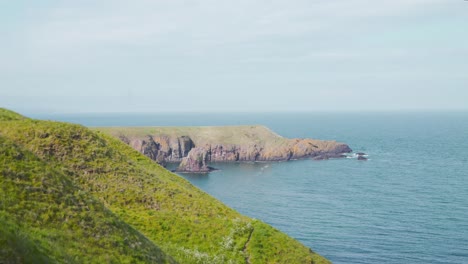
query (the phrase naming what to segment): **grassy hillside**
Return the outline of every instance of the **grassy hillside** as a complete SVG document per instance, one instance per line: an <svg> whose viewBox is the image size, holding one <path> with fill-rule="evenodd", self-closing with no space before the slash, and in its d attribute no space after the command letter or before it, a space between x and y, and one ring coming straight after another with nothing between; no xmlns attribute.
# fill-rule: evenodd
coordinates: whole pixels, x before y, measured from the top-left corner
<svg viewBox="0 0 468 264"><path fill-rule="evenodd" d="M25 117L17 113L4 108L0 108L0 121L20 120L26 119Z"/></svg>
<svg viewBox="0 0 468 264"><path fill-rule="evenodd" d="M29 232L21 229L18 225L16 220L12 220L10 216L5 214L5 212L0 212L0 263L53 263L54 261L47 256L45 252L41 252L38 248L35 242L32 241L29 235Z"/></svg>
<svg viewBox="0 0 468 264"><path fill-rule="evenodd" d="M0 249L0 261L13 263L22 262L49 263L53 262L84 263L96 262L103 263L110 262L121 263L150 262L154 263L171 262L169 258L153 243L125 223L103 206L104 205L88 193L74 186L70 179L61 172L50 166L28 151L24 150L12 142L0 136L0 189L0 220L1 224Z"/></svg>
<svg viewBox="0 0 468 264"><path fill-rule="evenodd" d="M42 186L41 193L57 192L57 196L46 195L42 205L33 201L27 208L36 215L23 227L18 220L28 214L21 209L1 204L0 211L5 217L4 221L18 225L1 231L11 235L18 231L26 236L25 244L31 241L36 246L31 248L46 257L60 260L72 256L85 260L104 251L124 260L149 258L151 253L164 260L169 260L155 245L181 263L327 263L327 261L298 242L261 221L251 219L241 215L192 185L187 181L161 167L149 159L113 137L73 124L25 119L3 109L0 116L6 113L4 118L0 118L0 135L3 139L2 153L10 149L20 152L27 160L17 160L11 155L3 154L2 162L9 166L25 166L19 175L30 174L28 182ZM18 176L12 176L10 181L3 170L2 195L7 198L5 189L19 197L17 201L9 201L10 205L27 200L28 195L34 192L23 184L17 184ZM65 217L61 205L67 205L67 196L61 197L60 193L78 195L74 198L84 202L70 205L94 209L93 213L82 208L77 210L76 223L51 229ZM101 242L87 243L94 240L87 233L106 232L112 232ZM141 243L139 248L132 256L127 253L135 243L124 240L129 236ZM87 249L80 255L75 253L80 244ZM84 221L89 221L91 228L79 225ZM53 247L52 242L66 246ZM43 208L50 208L51 212L42 212ZM83 241L75 243L75 235ZM112 248L103 247L109 242ZM14 256L15 247L9 251ZM36 219L43 219L35 226ZM59 230L64 230L62 234L56 235ZM152 242L147 245L145 237ZM47 249L57 249L55 253ZM34 170L37 165L42 169ZM116 218L114 222L106 220ZM138 236L139 231L145 236ZM69 211L75 212L72 206ZM38 243L36 237L41 239Z"/></svg>

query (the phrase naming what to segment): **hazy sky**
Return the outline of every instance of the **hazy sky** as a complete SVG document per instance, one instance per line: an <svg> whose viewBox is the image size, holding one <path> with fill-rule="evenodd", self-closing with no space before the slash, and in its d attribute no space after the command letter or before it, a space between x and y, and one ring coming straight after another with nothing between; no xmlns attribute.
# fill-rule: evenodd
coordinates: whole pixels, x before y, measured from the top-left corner
<svg viewBox="0 0 468 264"><path fill-rule="evenodd" d="M386 1L364 0L240 0L232 1L210 0L197 1L187 0L136 0L130 1L110 0L42 1L0 0L0 105L21 112L129 112L192 111L368 111L441 109L446 110L468 109L468 0L398 0Z"/></svg>

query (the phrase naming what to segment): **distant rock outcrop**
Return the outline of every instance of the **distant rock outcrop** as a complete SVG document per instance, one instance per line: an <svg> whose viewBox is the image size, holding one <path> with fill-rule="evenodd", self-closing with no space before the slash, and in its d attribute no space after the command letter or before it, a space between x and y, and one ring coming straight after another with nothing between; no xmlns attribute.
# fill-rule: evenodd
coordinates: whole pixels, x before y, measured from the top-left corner
<svg viewBox="0 0 468 264"><path fill-rule="evenodd" d="M352 151L348 145L334 141L327 141L311 139L289 139L279 136L264 126L233 126L231 127L205 127L129 128L98 128L119 138L133 148L163 165L167 162L181 162L177 171L190 172L206 172L211 170L207 163L212 162L263 161L285 161L297 159L312 158L317 160L344 157L342 153L348 153Z"/></svg>
<svg viewBox="0 0 468 264"><path fill-rule="evenodd" d="M177 170L175 171L180 172L202 173L206 173L211 171L215 169L207 165L210 160L209 161L209 156L210 154L206 149L202 148L195 147L189 152L187 157L183 158Z"/></svg>
<svg viewBox="0 0 468 264"><path fill-rule="evenodd" d="M333 154L327 153L329 154L319 155L312 158L315 160L327 160L331 158L344 158L347 156L341 153Z"/></svg>
<svg viewBox="0 0 468 264"><path fill-rule="evenodd" d="M136 150L163 165L168 162L180 162L183 158L188 156L188 154L195 146L191 138L186 136L176 137L165 135L160 135L156 136L148 135L143 138L136 138L123 135L118 136L122 141L126 143Z"/></svg>
<svg viewBox="0 0 468 264"><path fill-rule="evenodd" d="M355 154L357 155L357 160L365 161L368 160L367 156L366 158L367 154L362 152L359 152Z"/></svg>

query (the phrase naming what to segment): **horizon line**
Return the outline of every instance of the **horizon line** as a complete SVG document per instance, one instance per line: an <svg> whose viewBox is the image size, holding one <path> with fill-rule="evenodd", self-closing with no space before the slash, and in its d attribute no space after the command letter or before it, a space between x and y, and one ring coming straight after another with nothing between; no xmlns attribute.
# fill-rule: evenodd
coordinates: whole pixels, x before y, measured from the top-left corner
<svg viewBox="0 0 468 264"><path fill-rule="evenodd" d="M293 113L302 114L325 114L329 113L346 114L373 113L453 113L457 112L459 113L468 112L468 109L386 109L378 110L372 109L374 110L277 110L265 111L259 110L245 111L235 110L229 111L203 110L189 111L191 110L157 111L59 111L55 110L49 111L26 110L20 112L25 114L42 115L121 115L136 115L140 114L147 115L170 114L187 114L191 115L196 114L212 114L216 115L231 114L295 114Z"/></svg>

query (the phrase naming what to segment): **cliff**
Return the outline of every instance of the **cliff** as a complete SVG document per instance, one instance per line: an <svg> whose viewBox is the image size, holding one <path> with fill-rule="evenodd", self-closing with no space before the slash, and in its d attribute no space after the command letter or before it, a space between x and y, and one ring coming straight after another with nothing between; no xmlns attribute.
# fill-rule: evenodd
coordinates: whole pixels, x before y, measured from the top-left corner
<svg viewBox="0 0 468 264"><path fill-rule="evenodd" d="M112 135L120 139L141 153L162 164L166 162L182 162L179 171L193 171L198 172L207 171L207 162L259 161L287 161L293 159L314 158L318 159L325 158L341 157L343 153L352 152L348 145L334 141L327 141L311 139L289 139L280 136L263 126L226 126L222 127L127 127L95 128L98 130Z"/></svg>
<svg viewBox="0 0 468 264"><path fill-rule="evenodd" d="M33 120L0 108L0 263L211 263L247 263L291 263L327 263L329 262L294 239L263 222L242 215L197 188L181 177L166 170L119 140L79 125L49 121Z"/></svg>
<svg viewBox="0 0 468 264"><path fill-rule="evenodd" d="M187 157L183 158L179 166L176 171L181 172L189 172L206 173L216 169L209 166L208 167L209 159L209 153L206 149L197 147L193 149L189 152Z"/></svg>

